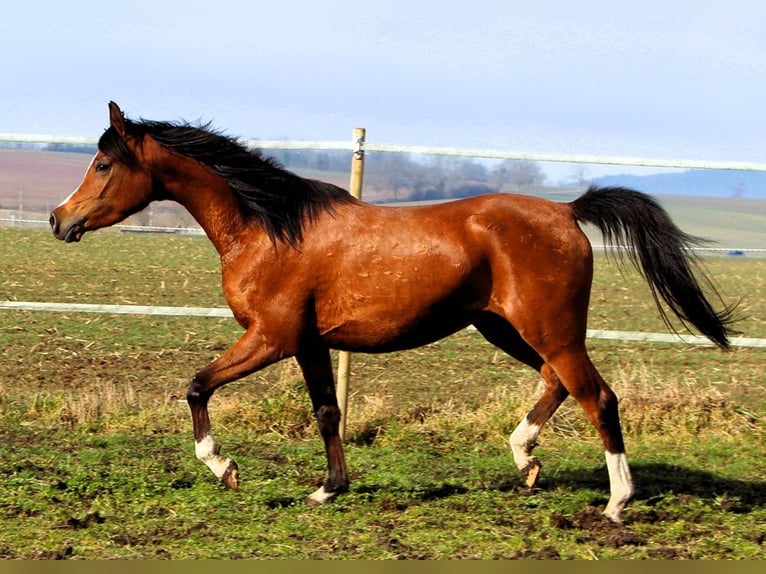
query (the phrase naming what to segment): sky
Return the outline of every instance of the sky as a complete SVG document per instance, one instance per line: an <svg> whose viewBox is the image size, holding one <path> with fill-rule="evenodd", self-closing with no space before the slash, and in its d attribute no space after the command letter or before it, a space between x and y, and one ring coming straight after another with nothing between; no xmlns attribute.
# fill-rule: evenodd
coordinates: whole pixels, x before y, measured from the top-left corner
<svg viewBox="0 0 766 574"><path fill-rule="evenodd" d="M766 1L730 0L726 2L647 0L639 2L593 1L394 1L313 2L286 0L271 2L216 0L101 2L31 0L5 3L0 19L0 132L98 137L108 125L107 102L114 99L131 119L209 122L231 135L248 139L349 140L355 127L365 127L368 141L382 143L662 158L763 161L766 129Z"/></svg>

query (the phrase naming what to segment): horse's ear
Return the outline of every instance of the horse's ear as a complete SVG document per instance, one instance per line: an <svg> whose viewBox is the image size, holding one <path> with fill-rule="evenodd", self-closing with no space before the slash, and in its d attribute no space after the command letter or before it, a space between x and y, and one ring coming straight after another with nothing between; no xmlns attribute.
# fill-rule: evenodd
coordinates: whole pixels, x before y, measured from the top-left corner
<svg viewBox="0 0 766 574"><path fill-rule="evenodd" d="M124 116L118 105L115 102L111 101L109 103L109 109L110 125L119 133L121 137L125 138L125 123Z"/></svg>

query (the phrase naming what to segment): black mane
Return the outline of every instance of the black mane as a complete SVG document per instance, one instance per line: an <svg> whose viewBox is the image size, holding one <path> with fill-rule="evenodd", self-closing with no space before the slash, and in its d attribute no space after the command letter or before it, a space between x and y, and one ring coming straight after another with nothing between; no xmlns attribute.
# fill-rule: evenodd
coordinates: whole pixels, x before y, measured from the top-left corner
<svg viewBox="0 0 766 574"><path fill-rule="evenodd" d="M287 170L273 158L267 157L259 150L252 150L233 138L211 129L208 123L198 127L188 125L143 120L138 122L125 119L125 133L140 140L147 134L164 147L201 162L226 181L236 198L243 214L261 225L273 242L283 240L294 246L302 242L304 225L315 220L324 211L332 212L335 203L355 201L346 190L332 184L303 178ZM115 129L111 126L100 138L98 146L101 151L132 168L138 167L136 158Z"/></svg>

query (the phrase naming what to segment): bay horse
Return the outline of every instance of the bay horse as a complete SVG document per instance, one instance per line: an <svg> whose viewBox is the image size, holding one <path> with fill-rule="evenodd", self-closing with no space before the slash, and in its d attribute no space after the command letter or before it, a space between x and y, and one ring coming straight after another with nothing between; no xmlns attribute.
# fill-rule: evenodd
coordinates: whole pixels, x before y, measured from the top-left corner
<svg viewBox="0 0 766 574"><path fill-rule="evenodd" d="M597 430L604 447L611 494L603 514L616 523L634 491L619 420L617 397L593 365L586 349L586 326L593 271L592 247L578 223L596 224L610 244L624 245L629 258L647 280L661 315L672 330L662 299L687 330L691 325L724 350L729 342L732 307L713 308L705 291L717 292L688 249L698 239L681 231L657 202L641 192L619 187L592 187L568 204L522 195L495 193L428 206L390 207L367 204L336 185L298 177L272 159L205 125L127 119L115 102L109 102L109 124L79 187L51 213L50 222L55 238L76 243L87 232L118 223L156 200L173 200L183 205L201 226L220 255L223 293L244 334L234 345L193 376L187 391L197 457L231 490L239 486L239 468L233 459L223 456L212 433L207 404L216 389L290 356L297 360L306 384L327 457L327 476L321 486L307 497L308 504L324 504L350 486L339 430L340 412L336 397L330 349L374 353L409 349L431 343L472 325L494 346L539 372L547 387L509 438L515 464L529 488L536 485L542 463L532 454L540 429L570 394Z"/></svg>

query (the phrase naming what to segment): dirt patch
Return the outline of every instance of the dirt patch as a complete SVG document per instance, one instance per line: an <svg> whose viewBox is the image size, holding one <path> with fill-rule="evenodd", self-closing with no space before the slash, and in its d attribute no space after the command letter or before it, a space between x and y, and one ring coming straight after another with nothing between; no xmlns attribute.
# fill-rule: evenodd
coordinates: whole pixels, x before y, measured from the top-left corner
<svg viewBox="0 0 766 574"><path fill-rule="evenodd" d="M691 557L687 551L680 549L668 547L662 547L660 548L653 548L648 550L647 553L648 557L654 559L669 560L686 559L690 559Z"/></svg>
<svg viewBox="0 0 766 574"><path fill-rule="evenodd" d="M98 524L103 524L106 520L99 512L88 513L84 518L70 517L62 527L76 530L90 527L91 525Z"/></svg>
<svg viewBox="0 0 766 574"><path fill-rule="evenodd" d="M63 560L70 559L74 554L74 547L68 543L59 548L52 550L41 551L34 554L30 559L43 560Z"/></svg>
<svg viewBox="0 0 766 574"><path fill-rule="evenodd" d="M745 539L749 541L759 545L763 545L766 541L766 530L764 531L744 536Z"/></svg>
<svg viewBox="0 0 766 574"><path fill-rule="evenodd" d="M602 514L600 510L592 506L587 506L582 510L576 513L571 519L555 511L550 517L551 526L563 530L577 530L582 532L578 536L578 541L592 543L602 547L617 548L628 546L643 546L647 544L646 539L632 532L629 527L613 523Z"/></svg>
<svg viewBox="0 0 766 574"><path fill-rule="evenodd" d="M538 551L527 550L514 553L509 559L521 559L544 560L560 560L561 556L557 550L551 546L547 546Z"/></svg>

